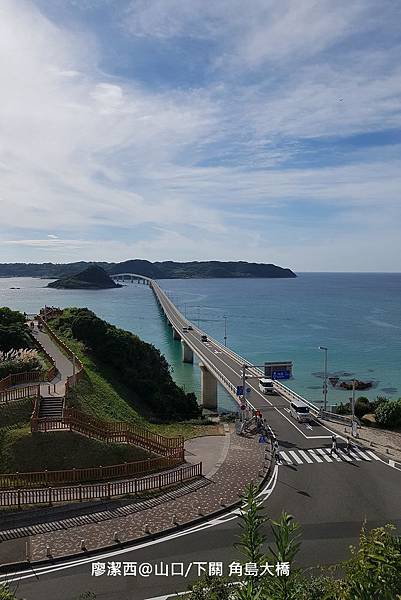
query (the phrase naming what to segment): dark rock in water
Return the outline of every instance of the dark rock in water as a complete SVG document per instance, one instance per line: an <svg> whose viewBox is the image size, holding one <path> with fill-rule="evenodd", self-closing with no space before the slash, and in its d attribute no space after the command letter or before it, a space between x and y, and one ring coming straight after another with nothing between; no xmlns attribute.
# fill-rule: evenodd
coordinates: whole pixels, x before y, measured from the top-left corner
<svg viewBox="0 0 401 600"><path fill-rule="evenodd" d="M364 390L372 388L374 384L373 385L373 381L365 382L359 380L355 380L355 389L358 390ZM340 388L348 390L352 390L353 388L353 381L342 381L339 385Z"/></svg>
<svg viewBox="0 0 401 600"><path fill-rule="evenodd" d="M116 288L123 287L119 284L116 284L109 276L104 269L96 265L92 265L83 271L74 275L65 277L53 282L49 283L47 287L59 289L105 289Z"/></svg>

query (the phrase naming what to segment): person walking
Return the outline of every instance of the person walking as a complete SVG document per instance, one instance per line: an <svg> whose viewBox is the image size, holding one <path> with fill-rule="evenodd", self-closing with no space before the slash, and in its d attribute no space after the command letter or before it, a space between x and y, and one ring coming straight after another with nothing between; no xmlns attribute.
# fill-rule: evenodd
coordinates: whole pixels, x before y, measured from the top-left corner
<svg viewBox="0 0 401 600"><path fill-rule="evenodd" d="M273 456L276 461L280 461L280 457L279 444L277 438L274 438L273 443Z"/></svg>
<svg viewBox="0 0 401 600"><path fill-rule="evenodd" d="M332 438L332 442L330 452L330 456L332 455L333 451L337 454L337 439L336 435L333 435Z"/></svg>

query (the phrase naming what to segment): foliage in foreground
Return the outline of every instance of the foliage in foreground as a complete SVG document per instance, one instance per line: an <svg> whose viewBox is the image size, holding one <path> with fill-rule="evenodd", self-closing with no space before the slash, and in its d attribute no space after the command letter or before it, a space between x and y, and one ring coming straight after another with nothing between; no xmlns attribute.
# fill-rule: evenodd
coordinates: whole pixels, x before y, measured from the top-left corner
<svg viewBox="0 0 401 600"><path fill-rule="evenodd" d="M269 574L261 576L245 576L236 580L220 577L206 577L197 581L191 588L188 600L368 600L401 600L401 538L395 534L393 525L389 525L371 530L362 529L358 546L351 548L351 557L338 565L320 568L317 574L294 567L294 562L301 546L301 537L300 528L291 515L283 513L278 521L270 521L273 538L273 543L264 554L265 535L264 530L267 519L262 514L257 499L257 487L253 484L248 487L245 496L245 505L242 511L240 525L242 530L239 542L234 546L240 551L244 563L272 564L289 562L291 566L289 575L274 576Z"/></svg>

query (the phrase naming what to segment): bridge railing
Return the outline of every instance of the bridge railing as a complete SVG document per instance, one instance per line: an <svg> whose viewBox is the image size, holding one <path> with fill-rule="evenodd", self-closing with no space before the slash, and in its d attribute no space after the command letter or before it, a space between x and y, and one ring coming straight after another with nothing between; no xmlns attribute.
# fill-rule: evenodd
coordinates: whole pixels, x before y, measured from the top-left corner
<svg viewBox="0 0 401 600"><path fill-rule="evenodd" d="M61 502L85 501L101 499L110 499L114 497L130 495L139 496L151 492L157 492L202 477L202 462L193 465L143 478L137 478L124 481L119 481L63 487L51 487L32 489L20 489L0 491L0 507L8 507L15 506L19 508L25 505L50 505Z"/></svg>

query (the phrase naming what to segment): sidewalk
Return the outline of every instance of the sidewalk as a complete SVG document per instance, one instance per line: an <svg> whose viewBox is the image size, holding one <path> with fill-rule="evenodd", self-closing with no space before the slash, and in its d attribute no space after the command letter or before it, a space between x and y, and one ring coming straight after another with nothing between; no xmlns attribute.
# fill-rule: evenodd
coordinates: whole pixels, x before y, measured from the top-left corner
<svg viewBox="0 0 401 600"><path fill-rule="evenodd" d="M73 375L73 365L70 359L66 356L63 353L56 343L51 338L47 333L38 329L36 321L35 323L35 327L32 333L36 339L40 342L41 345L54 360L58 371L56 378L50 383L51 387L51 394L48 393L48 384L41 384L41 393L43 396L54 395L64 396L65 392L65 382L69 376ZM54 394L53 387L55 383L56 394Z"/></svg>
<svg viewBox="0 0 401 600"><path fill-rule="evenodd" d="M41 526L37 526L38 534L4 542L0 544L1 562L13 562L25 559L26 542L29 544L31 561L46 559L46 547L49 546L53 558L79 553L83 539L88 550L115 545L114 534L117 533L120 542L137 540L146 536L145 529L146 524L152 535L174 527L173 519L180 525L187 524L203 515L210 515L222 508L238 502L239 496L250 481L260 481L260 476L266 472L264 455L265 445L258 443L258 436L240 437L231 429L223 436L210 436L189 440L186 444L186 458L189 463L203 461L207 484L176 498L167 500L155 506L125 516L114 518L97 523L89 523L66 529L41 533ZM100 511L98 502L94 510Z"/></svg>
<svg viewBox="0 0 401 600"><path fill-rule="evenodd" d="M384 455L389 459L401 462L401 433L393 431L385 430L372 427L361 426L358 430L358 438L353 438L351 432L351 427L330 421L327 426L345 437L348 436L357 443L359 442L371 447L373 449L378 453Z"/></svg>

